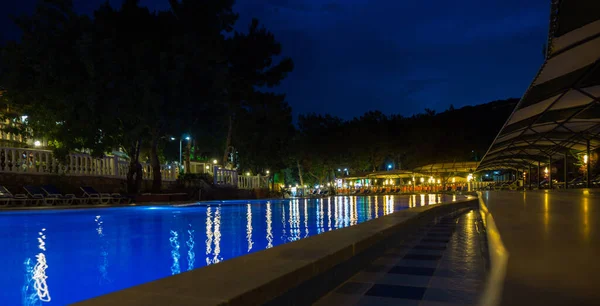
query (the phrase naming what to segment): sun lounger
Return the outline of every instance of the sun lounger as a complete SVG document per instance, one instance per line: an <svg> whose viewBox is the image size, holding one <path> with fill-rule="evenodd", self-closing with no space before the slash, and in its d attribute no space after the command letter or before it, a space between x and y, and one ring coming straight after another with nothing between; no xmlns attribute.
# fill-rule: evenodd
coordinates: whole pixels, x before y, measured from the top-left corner
<svg viewBox="0 0 600 306"><path fill-rule="evenodd" d="M26 205L27 203L28 197L24 194L17 194L13 195L10 191L3 186L0 186L0 205L6 206L10 204L11 203L17 203L22 205Z"/></svg>
<svg viewBox="0 0 600 306"><path fill-rule="evenodd" d="M80 187L84 195L84 196L89 198L90 203L101 204L108 204L113 200L111 195L107 193L100 193L91 187Z"/></svg>
<svg viewBox="0 0 600 306"><path fill-rule="evenodd" d="M84 194L84 196L88 197L90 200L100 204L110 204L111 202L114 204L126 203L127 204L131 202L131 197L124 196L118 193L111 193L113 194L105 193L100 193L96 191L93 187L85 186L87 187L80 187Z"/></svg>
<svg viewBox="0 0 600 306"><path fill-rule="evenodd" d="M45 197L45 193L40 187L31 185L25 185L24 188L31 200L36 200L39 205L39 201L45 205L54 205L58 202L63 202L62 199L61 199L54 195L46 196Z"/></svg>
<svg viewBox="0 0 600 306"><path fill-rule="evenodd" d="M52 196L58 198L62 200L64 204L71 205L75 202L78 204L86 204L89 198L81 196L77 196L74 194L62 194L59 189L52 185L44 185L46 186L42 186L42 190L46 193L47 196Z"/></svg>

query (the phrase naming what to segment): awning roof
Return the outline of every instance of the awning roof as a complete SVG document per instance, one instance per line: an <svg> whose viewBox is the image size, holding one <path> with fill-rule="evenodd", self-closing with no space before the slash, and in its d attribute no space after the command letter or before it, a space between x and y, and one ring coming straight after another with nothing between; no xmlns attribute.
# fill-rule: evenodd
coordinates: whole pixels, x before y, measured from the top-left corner
<svg viewBox="0 0 600 306"><path fill-rule="evenodd" d="M539 162L544 164L549 162L549 158L562 159L568 150L585 151L589 140L591 149L600 148L600 0L554 0L552 7L548 46L546 59L534 80L499 133L478 167L477 171L504 168L522 168Z"/></svg>
<svg viewBox="0 0 600 306"><path fill-rule="evenodd" d="M381 171L375 172L368 174L369 179L370 178L381 178L386 179L405 178L411 178L414 176L421 176L421 174L414 171L406 170L392 170L390 171Z"/></svg>
<svg viewBox="0 0 600 306"><path fill-rule="evenodd" d="M437 163L428 165L420 167L414 169L414 171L428 174L433 173L447 173L464 172L466 173L475 171L480 162L468 161L466 162L439 163Z"/></svg>

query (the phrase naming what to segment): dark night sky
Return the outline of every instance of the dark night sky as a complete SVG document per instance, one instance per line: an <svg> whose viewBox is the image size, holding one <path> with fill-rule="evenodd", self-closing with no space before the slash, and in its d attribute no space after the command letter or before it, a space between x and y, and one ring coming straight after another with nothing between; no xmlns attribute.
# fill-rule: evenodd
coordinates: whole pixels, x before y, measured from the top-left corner
<svg viewBox="0 0 600 306"><path fill-rule="evenodd" d="M546 39L549 20L549 0L464 0L460 1L432 0L413 1L385 0L238 0L235 9L241 14L237 29L244 29L252 17L258 17L282 42L285 54L294 58L296 69L280 87L287 97L296 114L311 112L329 113L346 118L357 116L369 110L380 110L387 114L397 113L409 115L431 108L440 111L452 104L456 107L485 103L494 100L521 96L533 78L543 60L542 50ZM0 33L6 38L15 39L19 33L5 14L32 13L35 0L21 0L0 14ZM83 13L89 13L106 0L74 0L77 10ZM141 0L142 4L154 9L166 9L168 0ZM121 0L109 0L117 7Z"/></svg>

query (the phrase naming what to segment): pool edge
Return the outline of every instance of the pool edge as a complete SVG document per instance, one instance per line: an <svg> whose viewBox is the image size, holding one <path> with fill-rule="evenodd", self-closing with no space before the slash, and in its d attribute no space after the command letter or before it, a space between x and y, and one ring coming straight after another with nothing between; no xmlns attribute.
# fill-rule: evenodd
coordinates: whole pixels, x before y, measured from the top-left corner
<svg viewBox="0 0 600 306"><path fill-rule="evenodd" d="M384 252L393 242L406 236L406 233L417 229L421 224L426 223L437 217L470 207L475 208L480 204L476 198L461 201L407 209L363 223L310 237L225 261L221 263L194 270L125 289L73 304L81 306L108 305L205 305L308 304L317 299L363 268L372 260Z"/></svg>

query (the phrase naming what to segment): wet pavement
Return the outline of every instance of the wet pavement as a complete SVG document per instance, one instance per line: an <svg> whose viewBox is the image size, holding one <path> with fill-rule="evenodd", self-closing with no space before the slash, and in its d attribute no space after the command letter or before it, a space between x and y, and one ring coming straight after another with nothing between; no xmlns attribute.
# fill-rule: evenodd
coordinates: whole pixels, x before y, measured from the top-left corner
<svg viewBox="0 0 600 306"><path fill-rule="evenodd" d="M314 304L319 306L332 305L418 305L422 306L463 305L477 305L489 266L486 237L478 210L470 210L461 214L445 217L420 229L418 233L408 236L405 241L399 241L397 246L392 248L366 268Z"/></svg>
<svg viewBox="0 0 600 306"><path fill-rule="evenodd" d="M481 197L495 221L499 235L508 254L505 276L502 282L501 305L600 305L600 267L598 261L600 251L600 189L576 189L574 190L547 190L522 192L496 191L482 192ZM495 247L490 242L490 253Z"/></svg>

